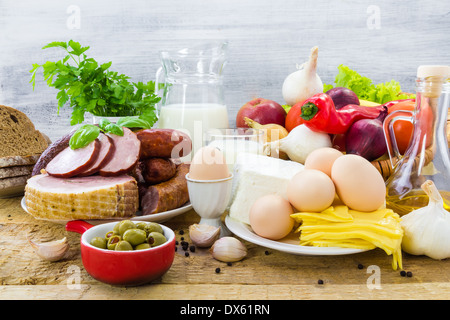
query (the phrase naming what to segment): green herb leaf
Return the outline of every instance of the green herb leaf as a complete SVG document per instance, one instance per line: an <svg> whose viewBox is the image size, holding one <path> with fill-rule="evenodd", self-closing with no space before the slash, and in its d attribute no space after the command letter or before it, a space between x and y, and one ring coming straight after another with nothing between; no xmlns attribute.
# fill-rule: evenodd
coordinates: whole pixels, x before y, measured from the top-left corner
<svg viewBox="0 0 450 320"><path fill-rule="evenodd" d="M111 123L107 125L106 124L104 132L105 131L107 133L111 133L119 136L123 136L124 135L123 128L120 126L114 123Z"/></svg>
<svg viewBox="0 0 450 320"><path fill-rule="evenodd" d="M58 61L47 61L43 65L33 64L30 81L34 90L37 72L42 66L44 78L48 86L57 89L58 113L61 107L67 106L72 109L70 121L71 125L83 123L86 111L98 117L119 117L136 116L146 121L151 127L157 120L157 111L154 105L162 99L155 94L155 85L154 81L132 83L128 76L109 70L113 62L99 63L94 59L87 57L85 53L91 47L87 46L83 47L80 43L72 40L65 42L51 42L42 48L58 48L64 51L64 57Z"/></svg>
<svg viewBox="0 0 450 320"><path fill-rule="evenodd" d="M97 126L89 124L86 124L77 129L75 133L72 136L69 141L69 145L72 149L76 150L74 149L82 148L88 145L98 137L100 133L100 128Z"/></svg>
<svg viewBox="0 0 450 320"><path fill-rule="evenodd" d="M99 126L101 130L105 131L107 129L105 129L107 125L109 125L111 123L108 119L104 118L101 118L99 122Z"/></svg>
<svg viewBox="0 0 450 320"><path fill-rule="evenodd" d="M152 126L147 120L139 118L133 117L122 117L124 118L120 118L117 122L117 125L123 126L129 128L137 128L148 129L152 127Z"/></svg>

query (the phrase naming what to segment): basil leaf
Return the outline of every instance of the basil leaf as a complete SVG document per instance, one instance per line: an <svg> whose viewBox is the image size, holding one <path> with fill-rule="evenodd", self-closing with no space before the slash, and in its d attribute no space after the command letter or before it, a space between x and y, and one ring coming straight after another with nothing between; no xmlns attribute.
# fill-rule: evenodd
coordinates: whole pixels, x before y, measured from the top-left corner
<svg viewBox="0 0 450 320"><path fill-rule="evenodd" d="M101 118L99 122L99 126L101 130L102 129L104 132L106 127L106 126L110 124L111 123L108 119L104 118Z"/></svg>
<svg viewBox="0 0 450 320"><path fill-rule="evenodd" d="M117 125L123 126L129 128L139 128L148 129L152 127L152 125L147 121L143 119L134 117L122 117L124 118L120 118L117 122Z"/></svg>
<svg viewBox="0 0 450 320"><path fill-rule="evenodd" d="M76 150L74 149L82 148L86 146L96 139L99 136L100 132L100 128L94 125L88 124L86 124L77 129L77 130L70 139L69 141L69 145L72 149Z"/></svg>
<svg viewBox="0 0 450 320"><path fill-rule="evenodd" d="M106 126L104 130L107 133L111 133L119 136L123 136L124 134L122 127L117 124L111 123L107 125Z"/></svg>

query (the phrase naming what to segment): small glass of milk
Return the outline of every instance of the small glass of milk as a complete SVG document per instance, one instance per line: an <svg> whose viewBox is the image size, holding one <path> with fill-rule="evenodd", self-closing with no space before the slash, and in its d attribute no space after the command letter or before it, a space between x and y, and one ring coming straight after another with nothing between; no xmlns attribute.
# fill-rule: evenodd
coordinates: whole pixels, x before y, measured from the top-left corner
<svg viewBox="0 0 450 320"><path fill-rule="evenodd" d="M264 146L264 131L255 129L245 128L234 128L230 129L210 129L205 132L205 145L211 145L216 147L224 153L227 164L231 173L233 169L238 154L243 152L262 155Z"/></svg>

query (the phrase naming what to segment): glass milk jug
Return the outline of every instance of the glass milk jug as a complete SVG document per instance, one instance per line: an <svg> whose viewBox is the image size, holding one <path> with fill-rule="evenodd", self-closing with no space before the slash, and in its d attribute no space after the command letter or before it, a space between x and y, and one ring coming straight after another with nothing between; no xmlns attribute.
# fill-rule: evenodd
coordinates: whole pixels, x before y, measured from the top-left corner
<svg viewBox="0 0 450 320"><path fill-rule="evenodd" d="M394 111L384 120L384 131L388 148L388 152L393 168L393 172L386 182L387 191L386 200L386 206L399 214L403 215L428 204L428 198L420 186L427 180L432 180L440 192L443 199L445 209L450 212L450 158L447 134L447 121L450 104L450 66L420 66L417 71L416 88L416 102L414 111ZM410 121L413 125L413 131L409 146L402 156L399 152L394 137L393 125L397 120Z"/></svg>
<svg viewBox="0 0 450 320"><path fill-rule="evenodd" d="M227 42L219 42L215 43L206 43L171 52L167 51L160 52L162 67L157 70L155 88L159 88L162 75L164 79L164 92L159 106L158 104L159 114L158 127L176 129L186 133L192 138L193 150L191 157L203 144L203 135L208 129L223 128L229 128L227 108L224 102L223 91L223 71L226 61Z"/></svg>

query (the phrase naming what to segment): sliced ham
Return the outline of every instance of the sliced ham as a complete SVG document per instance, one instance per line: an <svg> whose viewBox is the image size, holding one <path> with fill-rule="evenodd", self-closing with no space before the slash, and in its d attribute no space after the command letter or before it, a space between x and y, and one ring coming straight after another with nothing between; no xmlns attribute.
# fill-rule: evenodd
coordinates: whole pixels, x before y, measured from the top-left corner
<svg viewBox="0 0 450 320"><path fill-rule="evenodd" d="M139 198L136 180L130 176L124 175L113 177L104 177L96 175L85 177L77 177L64 179L51 176L47 174L38 174L29 179L25 188L25 202L27 211L37 219L56 220L91 219L100 219L120 217L129 217L135 215L139 208Z"/></svg>
<svg viewBox="0 0 450 320"><path fill-rule="evenodd" d="M107 135L100 133L98 138L100 142L100 150L96 161L92 163L89 167L79 174L78 176L87 176L92 175L96 173L111 160L114 153L114 144L112 139Z"/></svg>
<svg viewBox="0 0 450 320"><path fill-rule="evenodd" d="M54 177L67 178L73 177L83 172L93 164L96 160L100 151L101 144L98 139L96 139L85 147L76 149L75 150L67 147L53 158L47 165L45 169L48 174L54 176Z"/></svg>
<svg viewBox="0 0 450 320"><path fill-rule="evenodd" d="M114 145L114 153L111 160L104 166L99 170L99 174L103 176L115 176L130 172L136 165L139 159L140 151L140 147L141 143L134 132L127 128L123 126L124 135L120 136L112 134L108 134L113 141Z"/></svg>

